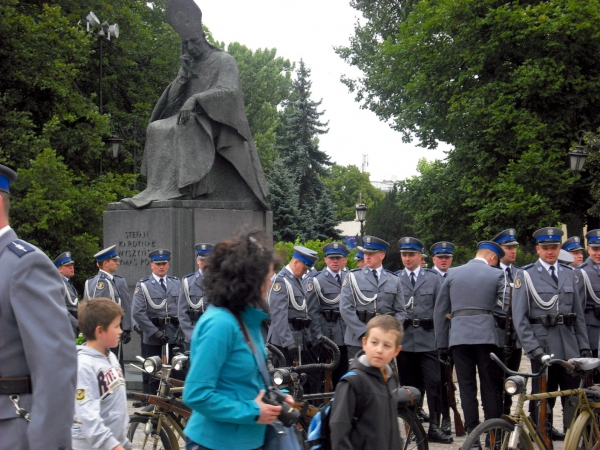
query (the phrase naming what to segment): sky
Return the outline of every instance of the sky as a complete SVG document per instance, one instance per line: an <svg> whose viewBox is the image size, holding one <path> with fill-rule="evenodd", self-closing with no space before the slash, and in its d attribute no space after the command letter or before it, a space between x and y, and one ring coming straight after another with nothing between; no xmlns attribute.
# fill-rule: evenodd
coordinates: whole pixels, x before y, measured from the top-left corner
<svg viewBox="0 0 600 450"><path fill-rule="evenodd" d="M372 181L401 180L418 174L416 167L419 159L425 158L429 160L444 159L444 151L450 147L442 143L437 150L428 150L402 142L401 134L393 130L370 111L362 109L340 79L343 74L354 78L360 75L360 71L344 62L334 51L335 46L348 45L360 13L349 6L349 0L258 0L254 1L238 0L196 1L202 11L204 24L208 27L216 40L228 43L236 41L254 50L260 48L277 48L277 54L294 62L302 60L311 71L312 91L312 101L322 100L321 111L325 111L322 121L329 121L329 133L320 136L320 149L328 154L334 163L361 167L364 154L368 155L368 170Z"/></svg>

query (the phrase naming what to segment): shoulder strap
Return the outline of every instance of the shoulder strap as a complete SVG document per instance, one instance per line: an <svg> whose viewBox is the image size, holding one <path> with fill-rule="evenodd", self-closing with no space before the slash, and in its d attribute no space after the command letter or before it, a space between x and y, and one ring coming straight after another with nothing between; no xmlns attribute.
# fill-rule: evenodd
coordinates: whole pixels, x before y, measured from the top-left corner
<svg viewBox="0 0 600 450"><path fill-rule="evenodd" d="M254 356L255 360L264 380L266 388L267 386L268 388L271 384L269 372L267 368L263 357L259 354L252 337L247 330L246 326L243 322L240 317L232 313L236 319L246 342Z"/></svg>

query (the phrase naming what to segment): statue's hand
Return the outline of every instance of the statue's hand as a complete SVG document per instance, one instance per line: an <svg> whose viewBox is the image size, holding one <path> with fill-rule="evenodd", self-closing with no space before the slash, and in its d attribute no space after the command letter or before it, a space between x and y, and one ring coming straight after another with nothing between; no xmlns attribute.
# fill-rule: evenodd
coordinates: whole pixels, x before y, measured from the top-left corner
<svg viewBox="0 0 600 450"><path fill-rule="evenodd" d="M190 97L183 105L179 112L178 119L177 123L186 124L190 118L195 109L196 105L196 101L194 97Z"/></svg>
<svg viewBox="0 0 600 450"><path fill-rule="evenodd" d="M192 64L193 60L189 54L184 54L179 57L181 62L181 66L187 77L189 74L192 68Z"/></svg>

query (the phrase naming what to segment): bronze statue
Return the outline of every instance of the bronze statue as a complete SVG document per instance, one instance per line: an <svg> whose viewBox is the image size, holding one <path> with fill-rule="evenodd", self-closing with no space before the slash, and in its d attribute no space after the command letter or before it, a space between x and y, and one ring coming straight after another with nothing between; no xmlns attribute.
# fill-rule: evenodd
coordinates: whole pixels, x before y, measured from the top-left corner
<svg viewBox="0 0 600 450"><path fill-rule="evenodd" d="M147 130L145 149L140 174L147 176L147 188L133 197L122 201L139 208L147 207L152 201L201 198L210 199L218 189L226 189L225 198L231 200L241 200L254 199L262 209L269 209L266 199L268 192L261 164L256 151L245 113L243 95L240 84L237 65L233 57L211 45L206 39L202 26L202 13L193 0L169 0L167 7L167 21L175 29L182 41L181 68L176 78L164 91L154 109Z"/></svg>

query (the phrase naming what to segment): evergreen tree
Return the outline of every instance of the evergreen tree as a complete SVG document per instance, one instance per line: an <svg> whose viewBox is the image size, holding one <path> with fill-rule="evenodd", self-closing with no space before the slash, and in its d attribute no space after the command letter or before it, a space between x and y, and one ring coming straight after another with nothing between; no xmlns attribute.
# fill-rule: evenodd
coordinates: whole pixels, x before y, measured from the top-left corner
<svg viewBox="0 0 600 450"><path fill-rule="evenodd" d="M273 162L271 171L268 176L268 185L270 193L269 200L273 213L273 221L274 241L284 241L293 242L301 234L300 229L300 213L298 207L299 196L298 187L295 182L293 174L287 167L286 163L279 158Z"/></svg>
<svg viewBox="0 0 600 450"><path fill-rule="evenodd" d="M340 238L339 231L336 227L340 222L336 216L336 205L331 199L329 192L325 184L321 182L323 188L320 197L316 202L315 214L313 220L313 227L311 239L315 239L324 240L329 238L338 239Z"/></svg>

